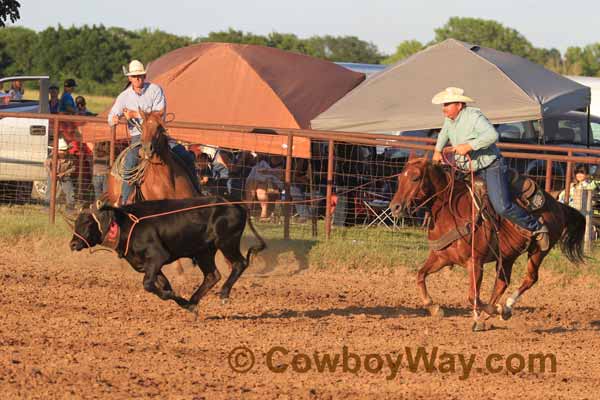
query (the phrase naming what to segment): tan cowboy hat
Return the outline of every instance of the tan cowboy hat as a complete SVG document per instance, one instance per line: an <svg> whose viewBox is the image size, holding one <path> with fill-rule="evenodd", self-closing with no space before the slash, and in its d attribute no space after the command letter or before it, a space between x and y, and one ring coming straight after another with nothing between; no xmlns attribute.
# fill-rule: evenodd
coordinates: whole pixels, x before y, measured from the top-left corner
<svg viewBox="0 0 600 400"><path fill-rule="evenodd" d="M146 71L143 64L140 61L136 60L132 60L129 64L128 68L123 67L123 71L126 76L132 76L145 75Z"/></svg>
<svg viewBox="0 0 600 400"><path fill-rule="evenodd" d="M453 87L449 87L436 94L432 99L432 104L441 104L458 102L462 102L466 103L475 101L471 98L463 95L464 94L464 90L460 88Z"/></svg>

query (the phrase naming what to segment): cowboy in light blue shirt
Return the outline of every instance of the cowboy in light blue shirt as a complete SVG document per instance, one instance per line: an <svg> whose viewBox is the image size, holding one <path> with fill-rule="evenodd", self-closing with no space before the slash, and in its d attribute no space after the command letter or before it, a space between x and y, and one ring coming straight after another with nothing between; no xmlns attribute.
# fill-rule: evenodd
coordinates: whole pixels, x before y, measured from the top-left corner
<svg viewBox="0 0 600 400"><path fill-rule="evenodd" d="M438 137L433 158L434 163L441 161L443 148L449 140L455 153L457 166L466 171L472 170L485 181L490 201L495 211L502 217L531 232L541 250L546 252L549 248L549 237L548 228L513 201L507 177L508 168L496 145L499 136L494 127L478 108L467 107L466 103L474 101L465 95L463 89L450 87L435 95L432 100L432 104L442 104L445 118L443 126ZM471 164L467 158L466 154L470 154Z"/></svg>
<svg viewBox="0 0 600 400"><path fill-rule="evenodd" d="M139 142L141 139L141 132L138 127L142 121L138 111L140 110L147 113L152 112L162 112L163 118L166 113L166 100L162 88L158 85L145 81L146 77L146 71L143 64L137 60L132 60L125 74L128 78L130 84L117 98L108 116L108 122L111 127L119 123L119 117L124 116L127 118L128 128L132 144ZM172 151L184 161L188 164L194 165L194 159L184 147L176 143L171 146ZM137 166L139 162L139 156L137 151L130 151L126 154L124 165L125 169L131 170ZM132 191L133 187L123 180L122 186L121 205L125 205ZM196 179L193 183L197 185L197 179L192 175L191 179Z"/></svg>

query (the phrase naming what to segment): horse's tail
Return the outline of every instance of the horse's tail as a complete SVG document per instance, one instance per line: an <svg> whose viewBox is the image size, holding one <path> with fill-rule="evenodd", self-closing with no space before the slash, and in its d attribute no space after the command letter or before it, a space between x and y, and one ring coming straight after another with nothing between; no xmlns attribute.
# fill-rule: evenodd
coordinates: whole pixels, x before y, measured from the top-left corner
<svg viewBox="0 0 600 400"><path fill-rule="evenodd" d="M586 227L586 219L579 211L562 203L559 203L563 211L565 217L566 225L562 233L560 240L560 246L561 250L568 260L575 264L584 263L584 239Z"/></svg>
<svg viewBox="0 0 600 400"><path fill-rule="evenodd" d="M247 252L246 261L249 265L250 261L250 257L257 254L263 250L267 247L266 243L257 231L254 226L252 222L249 210L245 208L246 214L247 223L256 238L259 242L259 244L250 247Z"/></svg>

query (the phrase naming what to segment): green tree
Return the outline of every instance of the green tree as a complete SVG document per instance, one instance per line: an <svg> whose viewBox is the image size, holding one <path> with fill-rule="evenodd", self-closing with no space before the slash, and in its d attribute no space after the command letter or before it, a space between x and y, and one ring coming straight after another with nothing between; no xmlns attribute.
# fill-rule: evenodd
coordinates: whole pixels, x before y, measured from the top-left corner
<svg viewBox="0 0 600 400"><path fill-rule="evenodd" d="M229 43L248 44L268 46L268 40L265 36L257 35L251 33L247 33L229 28L228 31L209 32L209 36L198 39L199 42L214 42Z"/></svg>
<svg viewBox="0 0 600 400"><path fill-rule="evenodd" d="M33 56L34 72L42 74L49 74L53 80L61 81L66 78L76 78L81 91L99 94L115 94L124 82L120 66L127 63L130 57L129 47L125 40L103 26L90 26L85 25L81 28L73 27L66 29L59 25L58 28L48 28L38 34L38 40L36 45L33 49Z"/></svg>
<svg viewBox="0 0 600 400"><path fill-rule="evenodd" d="M569 75L581 75L583 72L582 62L583 56L583 49L579 47L568 47L565 53L564 60L564 72Z"/></svg>
<svg viewBox="0 0 600 400"><path fill-rule="evenodd" d="M594 76L600 76L600 43L593 43L582 48L578 47L569 47L565 54L565 64L567 69L567 73L575 75Z"/></svg>
<svg viewBox="0 0 600 400"><path fill-rule="evenodd" d="M324 36L314 36L306 39L306 46L309 55L331 61L379 64L383 58L374 44L362 40L354 36L333 36L328 35Z"/></svg>
<svg viewBox="0 0 600 400"><path fill-rule="evenodd" d="M20 19L20 15L19 11L20 5L19 1L13 0L0 0L0 27L4 27L7 20L10 19L11 22L14 22Z"/></svg>
<svg viewBox="0 0 600 400"><path fill-rule="evenodd" d="M35 45L38 39L36 32L30 29L19 27L9 27L0 30L0 61L0 76L20 75L32 73L33 63L32 49Z"/></svg>
<svg viewBox="0 0 600 400"><path fill-rule="evenodd" d="M295 34L272 32L267 37L267 46L277 48L282 50L296 52L296 53L307 54L308 52L305 41L298 38Z"/></svg>
<svg viewBox="0 0 600 400"><path fill-rule="evenodd" d="M444 26L435 30L435 42L440 42L449 38L496 49L497 50L511 53L519 56L524 57L536 62L534 58L535 48L524 36L514 29L508 28L495 21L473 18L451 17Z"/></svg>
<svg viewBox="0 0 600 400"><path fill-rule="evenodd" d="M422 43L416 40L405 40L399 44L396 48L395 53L386 58L381 62L384 64L392 64L404 59L422 50L424 47Z"/></svg>
<svg viewBox="0 0 600 400"><path fill-rule="evenodd" d="M193 43L191 38L184 36L179 36L167 33L160 30L143 29L129 34L125 39L129 46L131 57L146 63L150 62L175 49L188 46Z"/></svg>

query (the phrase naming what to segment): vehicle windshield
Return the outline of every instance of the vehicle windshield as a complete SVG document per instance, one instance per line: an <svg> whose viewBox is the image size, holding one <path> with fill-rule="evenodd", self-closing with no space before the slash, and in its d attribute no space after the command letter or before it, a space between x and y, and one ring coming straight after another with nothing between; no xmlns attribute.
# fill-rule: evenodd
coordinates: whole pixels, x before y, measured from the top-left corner
<svg viewBox="0 0 600 400"><path fill-rule="evenodd" d="M548 144L565 144L586 145L587 139L586 119L575 119L563 117L558 118L551 118L544 121L544 128L545 142Z"/></svg>

